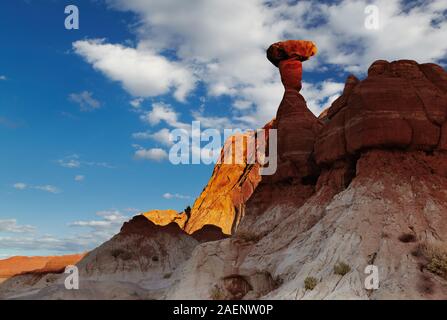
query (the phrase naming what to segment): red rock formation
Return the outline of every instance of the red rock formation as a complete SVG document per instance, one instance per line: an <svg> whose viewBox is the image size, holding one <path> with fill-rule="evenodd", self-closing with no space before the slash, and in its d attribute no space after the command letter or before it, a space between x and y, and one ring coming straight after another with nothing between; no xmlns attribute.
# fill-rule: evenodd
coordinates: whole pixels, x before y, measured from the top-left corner
<svg viewBox="0 0 447 320"><path fill-rule="evenodd" d="M361 81L352 76L347 79L343 95L335 101L323 117L322 129L313 143L315 152L297 135L291 140L286 139L307 122L296 115L305 105L296 93L291 99L291 103L281 103L276 122L278 133L281 177L264 177L247 203L245 216L233 238L197 247L193 258L173 297L178 299L190 294L190 283L196 284L195 299L209 298L208 289L219 287L221 295L234 299L260 297L264 299L447 299L445 260L447 253L447 201L446 102L447 74L442 68L432 64L418 64L412 61L378 61L371 66L368 77ZM315 187L306 184L299 169L284 171L284 163L290 165L311 163L316 156ZM380 275L380 287L376 290L366 290L365 285L365 266L376 265ZM350 265L350 271L342 276L334 273L334 268L340 260ZM314 290L306 290L304 283L309 276L317 277L318 283ZM281 284L272 286L254 276L262 273L269 279L281 279ZM297 82L287 81L286 90L297 91ZM299 74L293 64L291 74ZM267 287L266 292L255 287Z"/></svg>
<svg viewBox="0 0 447 320"><path fill-rule="evenodd" d="M276 121L276 127L278 131L278 154L280 166L274 180L289 179L295 177L301 178L311 175L313 170L310 158L313 151L314 142L322 124L308 108L304 99L300 93L302 77L302 62L315 54L317 50L315 44L309 41L293 40L283 42L275 43L267 50L267 57L273 64L279 67L281 78L285 91L283 98L277 112Z"/></svg>
<svg viewBox="0 0 447 320"><path fill-rule="evenodd" d="M301 90L302 68L302 61L305 61L317 53L317 49L314 43L310 41L298 40L287 40L289 41L278 42L271 45L267 51L267 57L273 64L279 68L282 82L287 90L290 89Z"/></svg>
<svg viewBox="0 0 447 320"><path fill-rule="evenodd" d="M404 60L390 62L380 60L373 63L368 71L368 77L360 82L353 76L348 78L343 95L334 102L328 111L327 115L330 120L321 132L315 144L315 156L318 164L328 164L340 159L344 159L354 156L363 150L373 148L393 148L430 151L439 150L446 150L447 132L446 128L447 106L447 74L441 67L431 64L419 64L414 61Z"/></svg>
<svg viewBox="0 0 447 320"><path fill-rule="evenodd" d="M290 59L294 59L300 61L306 61L317 53L317 48L315 44L311 41L305 40L286 40L288 41L283 41L272 44L267 50L267 57L275 66L279 67L280 62L286 60Z"/></svg>
<svg viewBox="0 0 447 320"><path fill-rule="evenodd" d="M278 138L278 168L275 174L271 176L264 176L253 197L248 200L246 212L250 217L245 218L247 227L256 220L258 215L269 208L281 205L293 207L300 206L314 191L314 186L318 170L312 158L315 140L323 124L307 107L305 100L299 92L301 88L302 62L316 53L316 47L312 42L306 41L292 40L273 44L267 51L267 57L274 65L278 66L285 91L283 98L278 109L274 126L277 130ZM241 231L244 232L244 226Z"/></svg>

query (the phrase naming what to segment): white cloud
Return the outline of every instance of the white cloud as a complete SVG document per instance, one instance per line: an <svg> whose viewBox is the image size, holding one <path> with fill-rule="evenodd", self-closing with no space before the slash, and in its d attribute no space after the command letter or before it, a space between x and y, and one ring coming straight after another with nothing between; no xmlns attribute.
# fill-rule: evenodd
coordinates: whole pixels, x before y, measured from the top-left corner
<svg viewBox="0 0 447 320"><path fill-rule="evenodd" d="M335 99L340 96L342 92L344 87L344 83L342 83L331 81L324 81L318 84L312 84L303 82L302 95L306 98L307 106L314 114L319 115L321 111L330 106Z"/></svg>
<svg viewBox="0 0 447 320"><path fill-rule="evenodd" d="M50 185L39 185L37 186L32 186L33 189L44 191L50 193L56 194L61 193L61 190L58 188L54 186Z"/></svg>
<svg viewBox="0 0 447 320"><path fill-rule="evenodd" d="M141 120L151 125L156 125L163 121L171 126L176 127L178 124L178 113L169 105L162 103L154 103L152 106L152 110L146 112L140 116Z"/></svg>
<svg viewBox="0 0 447 320"><path fill-rule="evenodd" d="M239 110L246 110L252 107L253 106L253 102L252 101L244 100L236 100L233 104L234 107Z"/></svg>
<svg viewBox="0 0 447 320"><path fill-rule="evenodd" d="M83 166L100 167L112 169L116 167L106 162L102 162L90 161L81 160L80 156L76 154L72 154L56 161L60 166L71 169L79 168Z"/></svg>
<svg viewBox="0 0 447 320"><path fill-rule="evenodd" d="M14 184L13 187L18 190L33 189L43 191L50 193L57 194L62 192L60 189L54 186L50 185L29 185L25 183L20 182Z"/></svg>
<svg viewBox="0 0 447 320"><path fill-rule="evenodd" d="M146 131L147 132L137 132L132 134L132 137L135 139L139 139L144 140L151 139L152 135L150 132Z"/></svg>
<svg viewBox="0 0 447 320"><path fill-rule="evenodd" d="M66 253L83 252L93 248L100 243L98 241L108 240L99 233L95 234L91 233L86 235L81 234L74 237L60 238L54 237L50 235L41 235L21 237L4 237L0 236L0 243L2 243L2 250L14 250L27 252L47 250L57 253Z"/></svg>
<svg viewBox="0 0 447 320"><path fill-rule="evenodd" d="M191 197L189 196L176 193L174 194L169 193L165 193L164 195L163 193L163 198L168 199L191 199Z"/></svg>
<svg viewBox="0 0 447 320"><path fill-rule="evenodd" d="M14 220L9 220L5 223L0 221L0 231L2 231L2 225L7 227L5 232L22 233L31 233L26 235L8 236L0 236L0 241L3 250L13 250L29 252L46 250L57 253L63 253L84 252L92 249L110 238L118 232L125 221L129 218L118 210L97 211L96 215L100 218L95 220L85 220L75 221L68 224L69 226L82 229L87 228L87 231L68 235L64 237L57 237L50 235L40 234L36 232L36 228L31 226L17 226Z"/></svg>
<svg viewBox="0 0 447 320"><path fill-rule="evenodd" d="M17 233L28 233L33 232L37 229L33 226L29 225L18 225L16 219L0 219L0 232Z"/></svg>
<svg viewBox="0 0 447 320"><path fill-rule="evenodd" d="M80 158L78 155L74 154L61 159L57 160L60 166L67 168L79 168L81 165L81 163L79 159Z"/></svg>
<svg viewBox="0 0 447 320"><path fill-rule="evenodd" d="M194 119L194 121L199 121L201 127L206 128L220 129L229 128L231 127L231 121L226 117L222 117L204 116L202 113L198 112L192 112L192 115Z"/></svg>
<svg viewBox="0 0 447 320"><path fill-rule="evenodd" d="M92 166L106 168L110 169L114 169L115 167L115 166L110 164L106 162L98 162L90 161L86 161L81 163L84 164L87 166Z"/></svg>
<svg viewBox="0 0 447 320"><path fill-rule="evenodd" d="M27 184L19 182L20 183L15 183L13 186L14 188L19 190L23 190L27 188Z"/></svg>
<svg viewBox="0 0 447 320"><path fill-rule="evenodd" d="M168 154L167 153L164 149L158 148L147 149L141 148L135 152L135 158L141 160L148 160L161 161L168 158Z"/></svg>
<svg viewBox="0 0 447 320"><path fill-rule="evenodd" d="M3 75L0 75L0 81L6 81L7 79L7 77Z"/></svg>
<svg viewBox="0 0 447 320"><path fill-rule="evenodd" d="M95 69L99 70L113 80L121 82L124 88L131 94L136 97L147 97L156 96L167 93L174 88L174 95L178 100L183 101L188 93L194 88L195 83L195 79L191 71L190 71L180 63L170 61L161 55L148 48L133 48L127 47L117 44L108 44L101 40L96 39L94 40L85 40L73 42L75 52L85 58L86 61L93 65Z"/></svg>
<svg viewBox="0 0 447 320"><path fill-rule="evenodd" d="M153 139L153 140L162 144L168 146L172 145L173 143L170 138L170 130L166 128L164 128L154 133L151 133L147 131L145 132L137 132L132 134L133 139L139 139L144 140Z"/></svg>
<svg viewBox="0 0 447 320"><path fill-rule="evenodd" d="M172 86L178 91L182 83L187 89L179 90L188 93L195 88L196 79L203 83L210 96L229 95L233 101L233 112L231 122L243 121L252 126L259 126L274 117L283 92L277 69L265 59L265 50L271 43L284 39L312 39L320 49L317 56L304 64L304 80L313 86L308 79L310 72L323 72L330 67L349 72L364 72L373 61L379 59L395 60L405 58L415 59L421 62L435 62L446 58L447 46L447 22L445 18L446 0L415 2L411 6L402 1L379 0L375 1L366 0L327 2L308 1L220 0L179 1L173 0L106 0L112 9L134 12L139 22L136 27L137 47L131 48L96 40L77 41L74 45L76 52L85 57L87 61L110 78L122 82L125 89L135 96L154 96L167 93ZM364 10L368 4L376 4L379 9L380 29L368 30L364 26L366 16ZM311 100L312 111L317 112L334 99L334 94ZM314 90L326 92L318 84ZM169 57L161 54L170 51ZM171 79L176 78L178 83Z"/></svg>
<svg viewBox="0 0 447 320"><path fill-rule="evenodd" d="M139 109L141 107L141 103L145 100L142 98L136 98L130 101L130 105L135 109Z"/></svg>
<svg viewBox="0 0 447 320"><path fill-rule="evenodd" d="M158 142L167 146L169 146L173 144L171 137L170 130L166 128L164 128L152 134L151 133L151 138Z"/></svg>
<svg viewBox="0 0 447 320"><path fill-rule="evenodd" d="M319 55L304 64L304 78L311 70L317 72L332 65L355 72L364 71L373 60L381 58L389 59L412 58L422 61L437 61L446 57L447 43L447 26L444 12L447 8L446 1L419 2L411 7L400 1L373 1L379 8L380 30L369 30L364 27L366 6L372 2L364 0L329 3L308 1L291 2L287 1L266 2L259 0L240 1L236 0L221 1L215 0L184 1L180 3L174 0L108 0L109 5L115 9L134 12L139 22L136 31L137 43L135 47L108 43L104 40L84 40L73 43L74 51L108 77L121 83L136 98L130 102L133 107L140 107L142 97L155 96L173 92L180 101L195 88L197 80L203 82L210 96L230 95L233 99L233 115L223 118L196 112L194 118L203 122L204 126L216 127L229 126L239 121L255 127L274 117L283 90L276 70L265 58L265 49L272 42L286 38L308 38L314 40L319 48ZM339 95L341 84L334 82L333 88L327 81L319 84L305 83L302 91L311 110L317 114ZM164 121L171 127L181 127L180 114L171 106L155 103L151 110L141 115L142 119L152 126ZM74 98L86 105L96 106L89 92L85 91ZM80 167L75 159L65 164L69 167ZM166 141L166 133L161 131L157 141ZM151 138L147 133L135 136L141 138ZM167 49L170 55L163 56Z"/></svg>
<svg viewBox="0 0 447 320"><path fill-rule="evenodd" d="M81 182L85 180L85 176L83 175L76 175L74 178L75 181L77 182Z"/></svg>
<svg viewBox="0 0 447 320"><path fill-rule="evenodd" d="M101 107L101 103L97 100L93 98L93 94L92 93L87 91L84 91L80 93L73 93L69 95L69 100L76 103L80 106L80 110L83 111L92 111Z"/></svg>
<svg viewBox="0 0 447 320"><path fill-rule="evenodd" d="M115 233L117 228L121 227L124 222L129 218L117 210L106 210L104 211L100 211L95 214L102 219L101 220L97 220L77 221L70 223L69 226L78 227L88 227L92 228L96 230L108 230L112 229Z"/></svg>

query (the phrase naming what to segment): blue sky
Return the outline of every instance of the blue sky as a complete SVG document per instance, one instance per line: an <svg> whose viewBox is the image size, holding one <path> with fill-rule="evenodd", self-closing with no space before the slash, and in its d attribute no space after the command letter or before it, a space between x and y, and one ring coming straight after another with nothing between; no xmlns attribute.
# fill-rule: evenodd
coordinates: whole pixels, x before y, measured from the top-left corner
<svg viewBox="0 0 447 320"><path fill-rule="evenodd" d="M0 34L3 44L0 54L0 140L1 144L0 171L0 258L12 255L39 255L78 252L92 248L115 233L126 219L141 211L171 208L181 210L192 203L206 184L213 168L208 165L173 165L165 158L170 146L166 133L173 129L186 126L194 120L200 120L203 128L257 128L274 116L282 94L277 70L265 58L265 49L272 43L286 38L311 39L320 47L317 57L305 63L303 95L312 111L317 114L339 95L345 78L351 72L363 78L366 68L376 59L412 58L422 62L445 62L447 46L446 2L350 1L311 2L305 1L233 1L111 0L81 1L19 0L0 3ZM76 4L80 12L80 30L66 30L64 9L67 4ZM365 7L373 2L379 10L380 23L377 31L364 28Z"/></svg>

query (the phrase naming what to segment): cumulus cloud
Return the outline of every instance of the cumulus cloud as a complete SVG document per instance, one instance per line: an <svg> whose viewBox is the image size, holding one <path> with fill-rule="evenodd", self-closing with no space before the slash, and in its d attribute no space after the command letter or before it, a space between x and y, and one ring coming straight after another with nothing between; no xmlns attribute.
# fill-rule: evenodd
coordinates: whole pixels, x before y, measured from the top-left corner
<svg viewBox="0 0 447 320"><path fill-rule="evenodd" d="M447 38L447 22L444 13L447 8L447 2L442 0L418 2L411 6L407 6L405 1L390 1L382 0L371 2L377 6L379 17L378 30L364 28L365 10L370 1L345 1L337 5L318 6L319 13L326 18L327 22L313 29L309 36L315 36L316 41L320 43L321 61L353 70L361 70L365 71L371 62L378 59L394 60L399 59L413 59L422 62L429 62L438 61L446 57L447 49L447 42L442 40ZM331 30L325 36L323 30ZM304 30L297 32L302 35ZM332 37L331 41L327 37ZM361 26L357 28L352 26Z"/></svg>
<svg viewBox="0 0 447 320"><path fill-rule="evenodd" d="M88 111L92 111L100 108L101 107L101 103L97 100L93 98L93 94L92 93L87 91L84 91L80 93L73 93L69 95L69 100L79 105L81 111L87 112Z"/></svg>
<svg viewBox="0 0 447 320"><path fill-rule="evenodd" d="M176 193L175 194L169 193L165 193L164 195L163 193L163 198L168 199L191 199L191 197L189 196Z"/></svg>
<svg viewBox="0 0 447 320"><path fill-rule="evenodd" d="M233 99L232 122L241 121L253 126L259 126L273 117L281 98L282 89L276 68L265 59L265 50L271 43L285 38L308 39L314 40L319 48L319 55L305 63L304 81L310 72L324 72L331 68L338 70L343 78L347 72L363 73L372 61L379 59L394 60L404 58L416 59L421 62L440 61L446 58L447 44L447 23L445 17L447 2L442 0L422 2L413 2L381 0L373 1L366 0L327 2L306 1L212 0L186 1L166 0L106 0L111 9L134 12L139 21L136 28L137 46L133 48L96 40L85 40L74 43L75 50L97 69L112 79L122 82L125 89L137 96L153 96L167 93L170 86L178 91L182 84L188 89L179 90L190 93L198 81L202 82L210 96L226 95ZM318 91L327 95L311 100L312 110L317 113L334 98L332 92L324 90L323 85L309 82L307 92ZM373 3L379 8L379 27L376 31L365 28L365 7ZM176 84L171 77L176 72L181 73ZM158 61L158 66L154 67L151 61ZM162 56L167 51L173 54Z"/></svg>
<svg viewBox="0 0 447 320"><path fill-rule="evenodd" d="M204 113L193 111L192 114L194 121L199 121L201 127L206 128L220 129L229 128L231 127L231 120L226 117L210 116L206 116L202 114Z"/></svg>
<svg viewBox="0 0 447 320"><path fill-rule="evenodd" d="M170 138L170 130L166 128L164 128L156 132L152 133L148 131L142 132L138 132L131 134L134 139L146 140L151 139L164 145L169 146L173 144L173 143Z"/></svg>
<svg viewBox="0 0 447 320"><path fill-rule="evenodd" d="M179 114L173 109L171 105L166 104L162 103L154 103L151 110L143 113L140 117L141 120L153 126L158 124L162 121L169 125L173 127L180 127L184 125L178 122Z"/></svg>
<svg viewBox="0 0 447 320"><path fill-rule="evenodd" d="M301 94L306 97L307 106L314 114L319 115L321 111L330 106L335 99L340 96L342 92L344 87L344 83L331 81L324 81L315 85L305 82L304 81Z"/></svg>
<svg viewBox="0 0 447 320"><path fill-rule="evenodd" d="M135 153L135 158L139 160L150 160L157 161L159 162L168 158L168 154L164 149L158 148L153 148L149 149L139 148Z"/></svg>
<svg viewBox="0 0 447 320"><path fill-rule="evenodd" d="M28 233L33 232L37 229L33 226L29 225L20 225L18 224L16 219L0 219L0 232L15 233Z"/></svg>
<svg viewBox="0 0 447 320"><path fill-rule="evenodd" d="M0 81L6 81L7 79L7 77L3 75L0 75Z"/></svg>
<svg viewBox="0 0 447 320"><path fill-rule="evenodd" d="M151 133L151 138L156 141L162 144L169 146L173 144L171 137L170 130L166 128L164 128L152 134Z"/></svg>
<svg viewBox="0 0 447 320"><path fill-rule="evenodd" d="M194 88L195 80L193 73L182 64L174 61L170 61L163 56L148 48L134 48L128 47L118 44L109 44L102 40L95 39L93 40L87 40L77 41L73 43L73 47L76 53L80 55L96 69L100 71L113 80L121 82L124 88L132 95L136 97L148 97L161 95L167 93L172 89L174 90L174 96L180 101L184 101L188 93Z"/></svg>

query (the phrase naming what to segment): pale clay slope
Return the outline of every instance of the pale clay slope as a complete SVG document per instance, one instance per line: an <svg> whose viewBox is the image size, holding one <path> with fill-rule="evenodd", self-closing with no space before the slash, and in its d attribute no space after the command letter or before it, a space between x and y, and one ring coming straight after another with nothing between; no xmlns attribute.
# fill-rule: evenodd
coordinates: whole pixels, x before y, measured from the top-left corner
<svg viewBox="0 0 447 320"><path fill-rule="evenodd" d="M260 298L265 299L438 299L447 297L446 281L420 268L420 258L411 254L421 242L446 241L447 227L447 179L431 172L431 168L419 155L399 154L377 151L362 156L357 164L357 175L347 189L337 193L332 187L324 186L298 209L275 206L253 219L247 215L239 228L254 235L268 233L258 241L235 237L224 240L199 244L189 237L175 237L169 234L162 234L153 239L144 239L132 236L123 241L110 241L97 248L79 264L81 271L81 291L63 290L61 276L49 275L37 282L32 288L16 286L5 295L5 286L0 287L4 298L76 299L80 298L95 299L209 299L213 297L234 298L242 292L244 299ZM380 268L380 289L369 293L364 287L364 267L372 263ZM118 248L137 248L134 252L142 255L141 259L124 262L110 257L110 250ZM343 277L334 274L333 267L339 260L348 263L353 270ZM304 279L309 276L316 277L320 281L313 291L304 290ZM415 234L416 242L404 243L398 239L404 233ZM158 264L151 261L154 251L162 257Z"/></svg>
<svg viewBox="0 0 447 320"><path fill-rule="evenodd" d="M447 203L441 200L447 196L446 179L427 173L414 176L404 170L396 170L405 160L388 153L368 154L357 163L357 175L348 188L332 198L330 188L324 186L300 208L287 217L275 214L286 211L278 207L270 209L258 218L257 225L277 226L256 244L233 239L203 245L197 248L183 271L182 281L169 292L168 298L179 299L207 299L217 283L223 293L227 284L221 279L233 275L243 276L253 288L244 298L283 299L412 299L427 298L434 299L447 297L446 281L426 271L420 271L419 259L411 254L421 242L446 241L447 227ZM364 267L372 262L379 268L380 289L369 293L364 287ZM345 276L335 275L333 268L338 261L345 261L353 270ZM304 291L304 279L311 275L321 281L313 291ZM414 233L418 242L404 243L397 238L404 233ZM255 225L250 228L253 232L262 229ZM273 291L264 295L268 287ZM375 170L367 169L371 164ZM409 158L409 162L417 161Z"/></svg>
<svg viewBox="0 0 447 320"><path fill-rule="evenodd" d="M190 256L198 242L184 233L176 234L158 232L150 236L146 236L138 234L126 235L119 234L89 253L82 261L77 264L80 274L80 290L66 290L64 284L65 274L59 275L50 274L43 276L33 275L17 276L6 281L0 288L0 298L17 299L155 299L163 298L165 290L176 281L175 272Z"/></svg>

